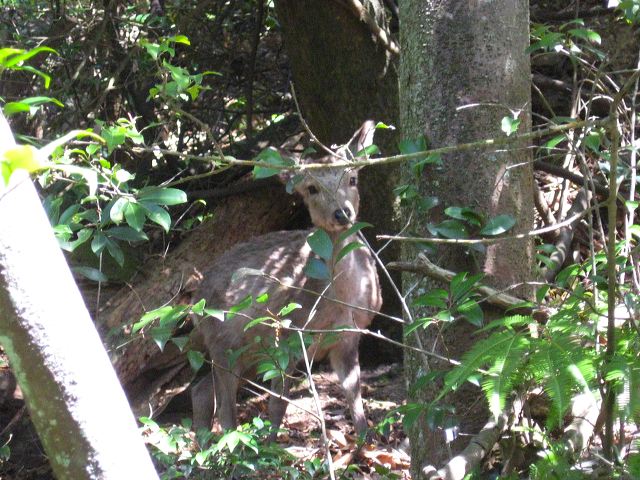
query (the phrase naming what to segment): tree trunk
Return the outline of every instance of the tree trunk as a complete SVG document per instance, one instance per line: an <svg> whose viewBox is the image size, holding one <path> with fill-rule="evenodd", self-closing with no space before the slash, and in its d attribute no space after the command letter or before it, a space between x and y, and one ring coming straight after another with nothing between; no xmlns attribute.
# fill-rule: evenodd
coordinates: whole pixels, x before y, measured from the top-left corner
<svg viewBox="0 0 640 480"><path fill-rule="evenodd" d="M400 80L401 129L404 138L415 138L424 134L430 147L438 147L505 135L500 128L502 118L510 114L510 110L522 110L519 132L530 130L530 74L529 59L525 51L528 45L528 2L524 0L500 0L492 2L460 2L453 0L408 0L401 3L400 19L402 24ZM443 168L429 168L422 177L419 186L421 194L440 198L440 205L426 214L414 214L412 229L421 236L430 236L426 230L427 222L437 223L444 219L444 208L452 206L470 207L490 218L500 214L509 214L517 220L516 227L509 234L529 231L533 223L531 154L529 149L514 148L508 152L488 151L469 151L445 156ZM500 289L531 279L532 269L532 240L526 240L505 241L489 246L483 255L458 247L441 247L432 259L441 266L454 271L481 272L486 275L484 282ZM463 319L441 328L428 328L422 336L422 345L447 357L458 360L478 339L473 326ZM412 452L412 469L416 479L425 464L440 466L449 458L442 429L430 430L421 418L410 433ZM444 400L456 408L460 433L471 434L478 432L487 419L486 403L480 390L468 383ZM448 370L449 364L412 355L406 357L407 381L412 384L429 370ZM444 286L424 278L407 301L426 291ZM428 392L419 392L413 400L429 402L437 393L437 388L431 387ZM459 437L450 445L454 454L464 448L465 437ZM406 247L402 254L407 259L415 258L415 250ZM528 297L527 287L519 287L514 293ZM407 179L411 178L410 167L406 166L403 173ZM486 309L485 318L500 314ZM406 285L412 285L416 278L406 278ZM518 166L507 170L508 165Z"/></svg>
<svg viewBox="0 0 640 480"><path fill-rule="evenodd" d="M276 0L276 11L282 26L293 76L296 94L305 120L318 139L327 145L342 141L367 118L396 126L399 118L398 108L397 57L374 31L349 5L349 1L323 0ZM375 228L364 230L375 249L381 246L375 240L376 234L397 232L394 190L399 176L397 165L364 169L360 177L361 205L360 218L373 224ZM363 341L362 356L363 361L393 357L397 358L398 352L384 344L370 345L371 339L365 337ZM362 3L367 16L386 32L386 14L381 0L367 0ZM397 152L397 130L378 130L374 141L383 152L390 154ZM400 311L398 299L389 286L385 275L380 275L383 291L383 311L396 314ZM398 325L376 319L373 329L383 328L388 334L400 336ZM381 254L385 262L399 258L399 248L393 244ZM375 355L368 355L368 351L374 351ZM394 277L398 285L400 277Z"/></svg>
<svg viewBox="0 0 640 480"><path fill-rule="evenodd" d="M0 340L23 392L34 424L57 477L61 479L119 479L128 478L153 479L157 476L137 429L125 397L49 224L36 191L28 175L13 174L11 185L0 191L0 306ZM4 149L13 142L3 116L0 112L0 144Z"/></svg>

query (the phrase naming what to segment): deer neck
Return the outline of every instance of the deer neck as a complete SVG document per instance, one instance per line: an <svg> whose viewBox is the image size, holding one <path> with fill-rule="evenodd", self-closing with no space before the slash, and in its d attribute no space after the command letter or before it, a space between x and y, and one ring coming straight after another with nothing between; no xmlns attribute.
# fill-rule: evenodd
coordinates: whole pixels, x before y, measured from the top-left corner
<svg viewBox="0 0 640 480"><path fill-rule="evenodd" d="M332 279L334 290L339 296L342 296L341 292L348 295L348 292L353 289L353 284L357 285L357 278L361 274L359 266L359 256L358 249L350 252L338 260L339 253L348 245L353 242L358 240L357 234L353 234L340 240L341 232L327 232L332 241L333 247L333 255L329 267Z"/></svg>

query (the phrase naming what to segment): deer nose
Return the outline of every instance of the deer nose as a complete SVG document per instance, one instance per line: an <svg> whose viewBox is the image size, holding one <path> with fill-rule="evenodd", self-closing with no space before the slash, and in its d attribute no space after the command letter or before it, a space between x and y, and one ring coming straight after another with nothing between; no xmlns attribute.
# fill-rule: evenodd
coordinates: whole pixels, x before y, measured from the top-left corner
<svg viewBox="0 0 640 480"><path fill-rule="evenodd" d="M345 206L343 209L339 209L334 212L334 217L340 225L346 225L350 223L353 213L349 207Z"/></svg>

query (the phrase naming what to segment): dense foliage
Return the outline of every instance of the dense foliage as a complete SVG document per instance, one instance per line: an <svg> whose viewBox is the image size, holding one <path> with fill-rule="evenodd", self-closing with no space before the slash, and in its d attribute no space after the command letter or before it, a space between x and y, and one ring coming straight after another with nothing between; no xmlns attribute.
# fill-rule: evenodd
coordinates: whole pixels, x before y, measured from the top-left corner
<svg viewBox="0 0 640 480"><path fill-rule="evenodd" d="M272 2L179 2L149 10L148 4L116 2L41 3L12 0L0 17L0 98L20 145L0 159L0 190L9 184L14 170L34 172L53 229L75 272L99 286L110 280L127 281L147 256L161 251L207 217L206 203L191 192L231 182L238 176L233 148L283 121L294 110L287 85L288 73ZM504 475L538 478L587 478L586 469L573 468L577 458L606 458L600 465L616 478L640 478L640 455L630 426L640 422L639 310L640 298L637 209L638 93L637 45L616 44L615 31L637 28L640 12L639 0L620 1L614 12L602 10L602 24L587 19L551 20L532 24L530 53L534 67L534 114L537 137L521 131L519 112L509 112L500 124L505 137L495 140L507 149L523 138L536 141L536 163L542 200L538 205L538 269L546 281L535 283L535 300L524 299L500 319L486 324L483 314L482 276L459 273L447 282L449 287L424 293L410 308L416 321L405 329L407 337L420 328L446 328L452 321L469 321L487 335L449 370L432 372L411 388L427 388L437 383L442 388L433 404L408 404L390 414L380 433L401 414L406 425L425 414L433 428L456 429L456 414L444 400L447 393L470 381L480 387L493 417L509 416L507 437L537 453ZM166 427L144 418L144 429L165 478L195 477L202 469L219 476L251 475L258 471L287 478L322 478L330 473L321 458L300 464L278 447L263 444L268 428L259 418L219 437L189 433L189 425ZM430 241L462 241L470 256L498 237L508 237L514 221L508 214L490 218L468 206L446 205L446 221L427 225L431 239L412 239L422 253L430 253ZM177 332L190 315L224 315L214 306L202 303L165 305L131 321L130 332L148 334L163 349L169 340L184 349L188 339ZM426 211L439 205L438 197L422 197L416 184L426 168L437 168L447 157L428 148L428 138L402 140L398 149L413 166L415 178L397 186L395 193L405 208ZM265 380L283 374L288 362L302 351L296 335L267 351L256 368ZM586 416L592 427L578 452L567 446L569 428L583 404L594 407ZM319 259L306 270L311 277L327 274L323 262L334 255L321 230L308 241ZM257 158L256 179L275 175L284 164L281 156L269 150ZM283 310L258 320L286 329L286 317L296 305L283 305ZM186 353L194 369L207 361L198 351ZM573 258L557 251L576 245ZM627 68L627 56L635 59L636 68ZM565 179L557 183L541 171ZM247 306L240 304L228 314L236 314ZM547 98L548 87L556 97Z"/></svg>

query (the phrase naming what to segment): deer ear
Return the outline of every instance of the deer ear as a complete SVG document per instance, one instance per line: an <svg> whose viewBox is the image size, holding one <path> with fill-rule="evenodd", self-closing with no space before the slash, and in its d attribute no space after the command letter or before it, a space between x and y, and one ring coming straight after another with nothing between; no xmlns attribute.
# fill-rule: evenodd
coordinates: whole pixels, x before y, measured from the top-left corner
<svg viewBox="0 0 640 480"><path fill-rule="evenodd" d="M349 151L353 158L357 153L373 144L373 135L374 137L376 123L371 120L367 120L362 125L353 135L346 147Z"/></svg>
<svg viewBox="0 0 640 480"><path fill-rule="evenodd" d="M297 176L299 176L299 171L295 170L281 170L278 174L278 178L281 182L287 186L287 190L291 194L290 187L294 182ZM287 164L291 164L298 165L301 163L300 155L291 152L283 149L277 149L279 153L282 158Z"/></svg>

